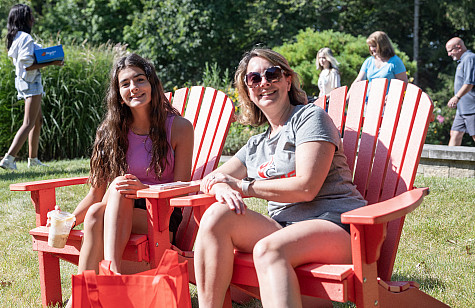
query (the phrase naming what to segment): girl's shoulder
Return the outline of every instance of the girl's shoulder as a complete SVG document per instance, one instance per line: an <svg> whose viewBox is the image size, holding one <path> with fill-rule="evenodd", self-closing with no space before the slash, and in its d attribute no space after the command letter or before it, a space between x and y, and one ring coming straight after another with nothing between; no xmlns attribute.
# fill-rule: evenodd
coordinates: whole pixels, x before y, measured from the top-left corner
<svg viewBox="0 0 475 308"><path fill-rule="evenodd" d="M176 115L170 115L169 113L168 117L173 117L173 121L171 129L176 134L172 134L178 136L182 136L182 134L189 135L191 131L192 134L193 132L193 126L190 121L183 117Z"/></svg>

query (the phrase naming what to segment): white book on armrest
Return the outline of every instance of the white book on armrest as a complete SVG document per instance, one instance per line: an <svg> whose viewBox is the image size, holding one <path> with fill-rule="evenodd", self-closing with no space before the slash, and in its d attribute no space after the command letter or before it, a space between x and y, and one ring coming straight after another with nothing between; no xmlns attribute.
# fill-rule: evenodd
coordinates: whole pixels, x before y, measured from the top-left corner
<svg viewBox="0 0 475 308"><path fill-rule="evenodd" d="M176 181L178 182L173 182L161 184L150 185L149 188L155 190L163 190L175 188L188 186L192 184L192 182L188 182Z"/></svg>

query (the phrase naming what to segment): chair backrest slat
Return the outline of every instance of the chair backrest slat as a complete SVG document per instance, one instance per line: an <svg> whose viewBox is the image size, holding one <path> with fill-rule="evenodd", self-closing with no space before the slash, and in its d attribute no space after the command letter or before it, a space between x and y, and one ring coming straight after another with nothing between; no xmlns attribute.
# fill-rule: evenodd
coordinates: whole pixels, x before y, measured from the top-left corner
<svg viewBox="0 0 475 308"><path fill-rule="evenodd" d="M196 125L204 93L205 88L201 86L195 86L191 88L188 100L187 107L183 116L190 121L193 125L193 127L196 127Z"/></svg>
<svg viewBox="0 0 475 308"><path fill-rule="evenodd" d="M341 136L342 132L345 114L347 87L343 86L336 89L331 92L329 105L328 108L328 113L333 120Z"/></svg>
<svg viewBox="0 0 475 308"><path fill-rule="evenodd" d="M366 81L361 81L352 85L349 94L347 115L346 116L344 129L343 142L344 153L347 158L347 161L350 169L353 173L358 147L360 134L361 130L366 93L368 82Z"/></svg>
<svg viewBox="0 0 475 308"><path fill-rule="evenodd" d="M318 106L324 110L326 110L326 97L327 96L323 95L319 97L318 98L318 99L313 102L314 104Z"/></svg>
<svg viewBox="0 0 475 308"><path fill-rule="evenodd" d="M371 89L366 107L362 133L359 148L354 177L354 182L363 197L366 197L367 186L372 166L373 159L382 115L387 84L387 79L374 79L372 82Z"/></svg>
<svg viewBox="0 0 475 308"><path fill-rule="evenodd" d="M189 92L189 88L181 88L176 90L173 96L173 103L172 101L173 107L174 107L179 111L182 116L183 116L185 109L186 104L187 96Z"/></svg>

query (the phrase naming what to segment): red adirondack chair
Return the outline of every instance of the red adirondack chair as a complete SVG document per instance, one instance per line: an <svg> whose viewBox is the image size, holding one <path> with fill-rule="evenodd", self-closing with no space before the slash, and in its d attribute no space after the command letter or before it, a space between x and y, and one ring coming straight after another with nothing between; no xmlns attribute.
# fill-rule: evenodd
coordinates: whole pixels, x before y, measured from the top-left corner
<svg viewBox="0 0 475 308"><path fill-rule="evenodd" d="M190 89L184 88L175 91L173 100L173 104L193 125L195 129L195 139L193 158L192 180L198 180L217 167L230 124L233 120L234 106L230 99L222 92L214 89L197 86ZM47 220L47 212L53 210L56 204L55 195L55 188L86 183L87 177L48 180L10 185L11 191L30 191L32 200L36 210L36 228L30 231L33 238L33 249L38 251L42 303L44 307L57 304L62 302L59 258L77 264L83 232L79 230L72 230L65 248L61 249L53 248L47 245L48 229L45 225ZM172 246L169 241L168 223L172 210L168 203L170 198L177 196L195 192L200 188L196 185L160 191L155 198L147 198L148 224L148 234L132 234L123 255L123 259L138 262L126 262L130 267L125 272L136 272L145 267L156 267L164 251ZM178 230L176 249L191 250L195 239L197 225L193 219L191 208L184 211L183 220ZM171 98L171 93L167 93L167 98Z"/></svg>
<svg viewBox="0 0 475 308"><path fill-rule="evenodd" d="M306 264L296 268L302 294L342 302L352 301L359 307L449 307L421 291L416 282L391 281L394 262L405 215L412 211L422 202L423 198L428 192L428 188L412 188L433 108L430 98L412 83L407 86L401 81L392 79L389 91L386 95L388 81L384 79L377 79L372 81L371 91L365 108L367 81L362 81L352 87L347 99L347 87L336 88L331 94L328 111L338 129L343 133L344 150L350 169L354 171L354 183L370 205L342 214L342 222L350 225L351 231L353 264ZM255 297L259 297L258 282L251 254L236 252L231 284L243 290ZM200 214L215 201L214 196L203 194L172 199L170 205L194 207L197 221L201 218ZM230 297L226 296L225 307L231 307ZM316 102L325 109L325 99Z"/></svg>

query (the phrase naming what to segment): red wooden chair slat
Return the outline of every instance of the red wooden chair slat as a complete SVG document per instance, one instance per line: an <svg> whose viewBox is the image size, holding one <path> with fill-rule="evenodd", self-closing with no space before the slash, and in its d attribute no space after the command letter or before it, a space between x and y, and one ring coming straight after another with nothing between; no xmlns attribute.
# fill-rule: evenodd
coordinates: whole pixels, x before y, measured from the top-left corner
<svg viewBox="0 0 475 308"><path fill-rule="evenodd" d="M196 127L198 117L201 106L202 101L205 88L201 86L195 86L191 88L188 101L188 104L190 108L186 108L185 112L183 116L190 121L193 125L193 127Z"/></svg>
<svg viewBox="0 0 475 308"><path fill-rule="evenodd" d="M171 103L173 93L171 92L166 92L165 95L165 96Z"/></svg>
<svg viewBox="0 0 475 308"><path fill-rule="evenodd" d="M319 97L318 96L317 100L314 101L314 104L318 106L324 110L326 110L326 98L328 98L324 95L323 95Z"/></svg>
<svg viewBox="0 0 475 308"><path fill-rule="evenodd" d="M231 100L222 92L214 89L197 86L190 89L183 88L176 91L173 97L173 105L195 126L195 149L193 162L199 166L193 166L193 170L197 170L198 175L192 174L192 179L199 179L217 167L230 124L233 119L234 107ZM30 191L37 215L36 224L37 228L30 231L34 241L33 248L38 251L42 303L44 307L62 302L60 269L59 258L77 264L82 235L82 230L73 230L64 250L47 246L48 228L44 227L47 219L46 214L53 209L56 203L55 188L86 183L87 177L74 178L48 180L26 183L19 183L10 185L10 189L16 191ZM169 241L168 222L171 212L168 199L173 197L198 191L199 185L194 184L190 186L164 191L143 190L137 193L138 197L147 198L149 233L145 235L132 235L123 254L124 260L149 262L152 267L157 265L163 251L168 248L183 249L182 256L186 257L188 251L192 249L197 231L193 211L186 209L183 214L183 222L180 226L177 235L177 247L172 247ZM136 272L144 269L143 265L128 262L126 272ZM172 94L167 92L166 97L170 99ZM191 272L190 277L195 277Z"/></svg>
<svg viewBox="0 0 475 308"><path fill-rule="evenodd" d="M185 109L187 97L189 92L189 88L181 88L176 90L173 97L173 102L169 99L172 104L180 113L183 116Z"/></svg>
<svg viewBox="0 0 475 308"><path fill-rule="evenodd" d="M366 96L367 82L359 82L353 85L349 92L348 107L344 131L343 146L345 155L347 158L347 162L351 171L355 170L354 169L355 162L361 129L364 108Z"/></svg>
<svg viewBox="0 0 475 308"><path fill-rule="evenodd" d="M341 136L344 120L344 116L346 104L347 88L348 87L344 86L336 89L331 92L330 100L328 108L328 113L333 120Z"/></svg>
<svg viewBox="0 0 475 308"><path fill-rule="evenodd" d="M370 93L368 97L368 102L366 106L364 123L360 142L354 178L354 183L364 198L365 197L370 173L374 156L374 151L376 144L383 109L387 83L387 79L376 79L372 81L372 85Z"/></svg>

